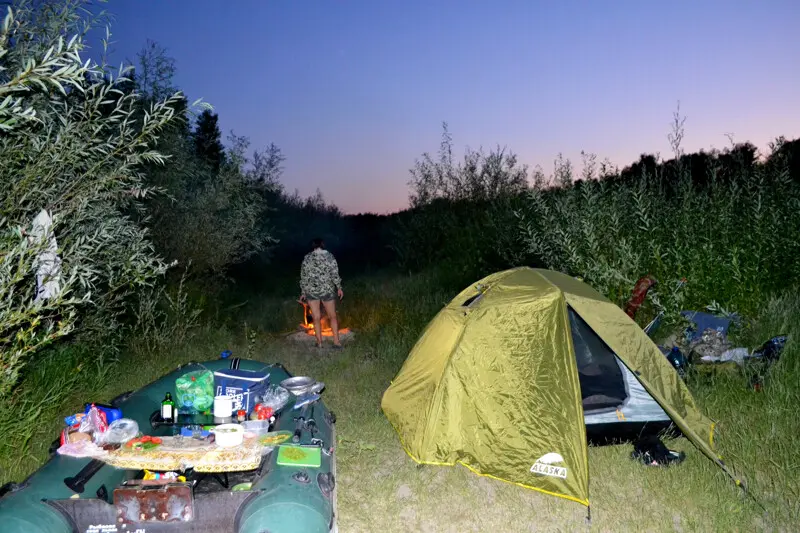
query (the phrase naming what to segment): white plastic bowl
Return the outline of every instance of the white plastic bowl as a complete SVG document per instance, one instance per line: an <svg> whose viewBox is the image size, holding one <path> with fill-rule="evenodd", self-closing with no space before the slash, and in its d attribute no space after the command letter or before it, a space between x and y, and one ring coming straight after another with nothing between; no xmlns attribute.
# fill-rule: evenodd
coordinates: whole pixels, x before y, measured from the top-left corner
<svg viewBox="0 0 800 533"><path fill-rule="evenodd" d="M217 445L225 448L238 446L238 445L242 444L244 437L244 427L240 424L223 424L215 427L213 431L215 435L215 441Z"/></svg>

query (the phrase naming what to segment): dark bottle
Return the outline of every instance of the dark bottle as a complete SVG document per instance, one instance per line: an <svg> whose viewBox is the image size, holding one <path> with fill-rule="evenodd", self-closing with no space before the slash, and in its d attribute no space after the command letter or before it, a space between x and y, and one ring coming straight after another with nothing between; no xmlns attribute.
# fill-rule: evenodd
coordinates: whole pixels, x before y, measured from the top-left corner
<svg viewBox="0 0 800 533"><path fill-rule="evenodd" d="M164 399L161 403L161 418L166 421L173 421L175 414L175 404L171 397L171 393L167 392Z"/></svg>

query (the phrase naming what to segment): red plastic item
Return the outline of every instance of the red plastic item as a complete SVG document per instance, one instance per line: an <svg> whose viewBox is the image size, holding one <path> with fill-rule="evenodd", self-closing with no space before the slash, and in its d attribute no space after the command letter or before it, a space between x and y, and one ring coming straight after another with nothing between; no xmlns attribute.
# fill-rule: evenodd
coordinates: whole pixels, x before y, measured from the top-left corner
<svg viewBox="0 0 800 533"><path fill-rule="evenodd" d="M91 416L92 413L95 412L99 419L98 427L94 430L101 433L105 431L108 427L107 414L102 410L97 408L93 402L86 416Z"/></svg>
<svg viewBox="0 0 800 533"><path fill-rule="evenodd" d="M258 420L268 420L272 416L274 412L273 408L272 408L260 403L255 406L255 410Z"/></svg>

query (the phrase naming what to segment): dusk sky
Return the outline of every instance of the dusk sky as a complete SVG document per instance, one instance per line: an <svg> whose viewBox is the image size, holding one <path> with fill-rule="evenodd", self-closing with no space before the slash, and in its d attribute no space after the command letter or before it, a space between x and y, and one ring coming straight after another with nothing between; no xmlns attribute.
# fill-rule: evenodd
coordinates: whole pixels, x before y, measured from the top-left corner
<svg viewBox="0 0 800 533"><path fill-rule="evenodd" d="M685 151L726 147L731 133L736 141L750 141L763 150L776 137L800 138L800 0L704 0L663 2L635 0L376 1L202 0L112 0L107 7L117 17L112 27L115 62L134 56L149 38L160 43L177 62L176 84L192 99L201 98L215 106L225 138L230 131L249 137L254 149L276 143L286 156L283 185L308 197L317 189L346 213L396 211L407 207L409 170L424 152L437 152L443 120L448 122L459 159L465 148L506 146L532 167L540 164L548 175L559 152L580 168L581 149L624 167L644 153L670 154L667 136L679 100L686 119Z"/></svg>

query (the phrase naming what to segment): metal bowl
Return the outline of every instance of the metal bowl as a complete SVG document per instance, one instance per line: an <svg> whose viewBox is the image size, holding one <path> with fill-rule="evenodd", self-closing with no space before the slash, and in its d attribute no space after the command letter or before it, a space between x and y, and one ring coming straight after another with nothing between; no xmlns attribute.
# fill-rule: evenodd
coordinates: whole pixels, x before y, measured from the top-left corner
<svg viewBox="0 0 800 533"><path fill-rule="evenodd" d="M279 385L297 396L304 394L312 390L317 381L311 377L303 376L296 376L283 380Z"/></svg>

